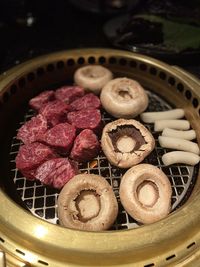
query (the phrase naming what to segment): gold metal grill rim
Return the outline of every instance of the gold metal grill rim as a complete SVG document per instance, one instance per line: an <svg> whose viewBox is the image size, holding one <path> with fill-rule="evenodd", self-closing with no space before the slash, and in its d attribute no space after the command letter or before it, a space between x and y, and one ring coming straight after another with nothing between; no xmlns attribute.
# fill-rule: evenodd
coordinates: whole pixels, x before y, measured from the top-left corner
<svg viewBox="0 0 200 267"><path fill-rule="evenodd" d="M86 232L68 229L55 225L49 223L33 216L24 210L8 197L1 188L0 195L1 202L0 211L0 246L7 254L8 261L11 267L14 261L12 257L19 259L24 265L15 265L18 266L115 266L140 266L144 267L159 266L197 266L200 261L199 257L200 235L199 229L200 217L199 173L197 183L188 202L176 211L171 214L165 219L153 224L146 226L142 226L136 229L104 232ZM15 67L0 76L0 92L3 93L7 85L11 83L22 74L27 73L40 66L65 58L85 56L83 57L102 55L105 57L118 57L136 60L155 67L164 70L184 82L195 96L200 100L199 80L187 73L162 62L143 55L112 49L89 48L91 49L82 49L63 51L39 57ZM190 105L186 99L184 104L192 121L195 126L198 124L199 116L194 108Z"/></svg>

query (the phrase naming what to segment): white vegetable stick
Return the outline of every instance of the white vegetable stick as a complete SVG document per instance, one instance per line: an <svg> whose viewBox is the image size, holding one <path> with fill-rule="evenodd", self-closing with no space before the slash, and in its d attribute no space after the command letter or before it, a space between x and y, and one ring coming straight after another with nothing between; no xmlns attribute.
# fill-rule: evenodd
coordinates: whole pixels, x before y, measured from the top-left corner
<svg viewBox="0 0 200 267"><path fill-rule="evenodd" d="M198 144L191 141L186 140L178 138L171 137L159 136L158 139L159 142L161 147L173 149L177 150L181 150L194 153L199 155L200 150L199 149Z"/></svg>
<svg viewBox="0 0 200 267"><path fill-rule="evenodd" d="M167 153L162 156L162 160L164 164L165 165L167 166L173 164L180 163L194 166L195 165L200 161L200 157L196 154L190 152L180 151L172 151Z"/></svg>
<svg viewBox="0 0 200 267"><path fill-rule="evenodd" d="M157 120L179 119L184 117L184 113L185 114L183 109L173 109L171 110L155 112L145 112L140 115L140 116L142 120L143 121L147 123L152 123L156 121Z"/></svg>
<svg viewBox="0 0 200 267"><path fill-rule="evenodd" d="M161 120L155 121L154 127L154 131L161 131L165 128L170 128L180 130L189 130L190 126L190 125L189 121L185 120L180 120L182 119L178 120L178 119L176 120Z"/></svg>
<svg viewBox="0 0 200 267"><path fill-rule="evenodd" d="M162 131L162 136L165 136L178 138L188 140L192 140L196 138L196 132L193 130L187 130L185 131L181 130L177 130L168 128L164 128L163 133Z"/></svg>

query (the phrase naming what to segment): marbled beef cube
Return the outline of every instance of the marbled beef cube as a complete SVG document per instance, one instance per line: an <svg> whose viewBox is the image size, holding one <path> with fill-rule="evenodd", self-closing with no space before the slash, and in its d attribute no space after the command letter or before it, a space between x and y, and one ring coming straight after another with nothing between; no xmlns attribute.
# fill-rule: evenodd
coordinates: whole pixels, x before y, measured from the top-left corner
<svg viewBox="0 0 200 267"><path fill-rule="evenodd" d="M72 125L68 123L60 123L55 126L47 131L43 137L43 138L41 141L48 145L52 147L59 153L63 154L67 154L70 150L73 144L73 142L76 136L76 128Z"/></svg>
<svg viewBox="0 0 200 267"><path fill-rule="evenodd" d="M80 97L82 97L85 93L83 87L77 86L64 86L60 88L58 88L55 92L55 96L57 100L63 101L68 104Z"/></svg>
<svg viewBox="0 0 200 267"><path fill-rule="evenodd" d="M100 148L100 145L97 137L93 132L93 131L89 129L86 129L82 131L81 132L76 138L74 142L74 144L69 157L79 162L83 162L88 161L92 159L97 156Z"/></svg>
<svg viewBox="0 0 200 267"><path fill-rule="evenodd" d="M39 109L41 109L43 105L51 101L55 100L55 98L54 91L52 90L48 90L46 91L45 91L41 93L35 97L30 100L29 103L30 107L37 111L39 111Z"/></svg>
<svg viewBox="0 0 200 267"><path fill-rule="evenodd" d="M35 178L35 171L37 168L39 166L47 160L57 157L56 153L49 147L45 145L38 142L35 142L30 144L24 145L21 146L18 153L16 157L16 167L27 179L34 180Z"/></svg>
<svg viewBox="0 0 200 267"><path fill-rule="evenodd" d="M85 95L72 102L70 105L71 110L75 110L88 109L96 109L100 108L101 104L101 103L98 97L92 93L89 93Z"/></svg>
<svg viewBox="0 0 200 267"><path fill-rule="evenodd" d="M55 158L57 159L52 159L45 162L41 165L38 168L35 175L38 180L42 183L49 186L53 187L57 189L61 189L72 177L79 173L78 166L78 164L74 161L70 160L66 158Z"/></svg>
<svg viewBox="0 0 200 267"><path fill-rule="evenodd" d="M52 127L62 122L65 122L67 118L67 114L69 110L69 105L63 102L58 100L54 100L54 101L48 103L44 105L43 106L39 111L39 113L43 115L47 120L48 124L49 122L50 127Z"/></svg>
<svg viewBox="0 0 200 267"><path fill-rule="evenodd" d="M86 129L90 129L94 131L96 133L98 133L101 128L102 124L101 115L100 111L96 109L81 109L83 110L69 112L67 116L68 122L73 125L78 129L81 130Z"/></svg>
<svg viewBox="0 0 200 267"><path fill-rule="evenodd" d="M41 139L42 139L45 133L48 129L48 126L46 118L43 115L39 114L37 116L33 117L23 125L22 125L18 131L17 135L17 139L21 140L24 144L27 144L32 143Z"/></svg>

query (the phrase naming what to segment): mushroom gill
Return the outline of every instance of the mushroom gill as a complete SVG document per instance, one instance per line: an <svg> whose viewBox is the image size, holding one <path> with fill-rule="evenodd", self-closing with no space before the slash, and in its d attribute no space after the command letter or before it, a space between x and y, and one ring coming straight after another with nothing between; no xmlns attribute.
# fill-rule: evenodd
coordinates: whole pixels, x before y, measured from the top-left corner
<svg viewBox="0 0 200 267"><path fill-rule="evenodd" d="M135 80L128 78L124 77L116 78L109 81L105 84L101 91L100 97L102 105L107 112L116 118L133 118L140 114L147 108L148 104L148 96L145 90L140 83Z"/></svg>
<svg viewBox="0 0 200 267"><path fill-rule="evenodd" d="M107 124L104 128L101 139L101 145L103 151L110 163L118 167L123 168L128 168L139 163L154 149L155 143L154 139L152 135L144 125L139 122L134 120L119 119Z"/></svg>
<svg viewBox="0 0 200 267"><path fill-rule="evenodd" d="M121 182L119 192L121 202L123 206L130 216L140 223L147 224L155 222L160 220L166 217L169 213L171 209L171 200L172 192L171 185L168 178L162 170L157 167L150 164L139 164L129 169L123 176Z"/></svg>
<svg viewBox="0 0 200 267"><path fill-rule="evenodd" d="M75 176L64 186L59 195L58 200L58 217L61 225L70 228L82 230L93 231L99 231L109 229L114 222L117 216L118 210L118 204L112 188L108 182L102 177L98 175L90 174L80 174Z"/></svg>

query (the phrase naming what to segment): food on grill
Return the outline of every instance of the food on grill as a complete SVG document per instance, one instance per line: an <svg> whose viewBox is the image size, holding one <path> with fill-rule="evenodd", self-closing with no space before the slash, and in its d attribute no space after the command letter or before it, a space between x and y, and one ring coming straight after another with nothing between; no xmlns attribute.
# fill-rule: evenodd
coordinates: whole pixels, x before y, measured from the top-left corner
<svg viewBox="0 0 200 267"><path fill-rule="evenodd" d="M68 123L59 123L47 131L41 139L41 141L48 145L54 149L59 153L64 154L68 154L73 145L73 142L76 136L76 130L74 126Z"/></svg>
<svg viewBox="0 0 200 267"><path fill-rule="evenodd" d="M117 118L133 118L144 111L148 105L148 97L145 91L142 87L137 81L127 78L117 78L108 82L103 88L100 96L101 102L104 108L108 113Z"/></svg>
<svg viewBox="0 0 200 267"><path fill-rule="evenodd" d="M197 143L190 141L179 138L169 137L163 136L159 136L158 139L159 143L161 146L161 147L178 150L190 152L194 153L198 155L199 155L200 151Z"/></svg>
<svg viewBox="0 0 200 267"><path fill-rule="evenodd" d="M89 129L86 129L82 131L81 132L76 138L74 142L74 144L69 157L79 162L83 162L88 161L92 159L97 156L100 149L100 145L97 137L93 132L93 131Z"/></svg>
<svg viewBox="0 0 200 267"><path fill-rule="evenodd" d="M196 138L196 132L193 130L187 130L185 131L181 130L177 130L168 128L164 128L163 133L162 131L162 136L166 136L170 137L179 138L187 140L192 140Z"/></svg>
<svg viewBox="0 0 200 267"><path fill-rule="evenodd" d="M199 163L200 157L196 154L191 152L179 151L172 151L167 153L162 156L162 161L164 164L166 166L178 163L185 164L193 166Z"/></svg>
<svg viewBox="0 0 200 267"><path fill-rule="evenodd" d="M84 96L77 99L70 104L70 106L71 110L75 110L88 109L99 109L101 105L100 101L98 97L92 93L89 93L85 95Z"/></svg>
<svg viewBox="0 0 200 267"><path fill-rule="evenodd" d="M83 96L85 93L84 88L79 86L64 86L60 88L58 88L55 92L55 96L57 100L63 101L67 104L69 104L78 98Z"/></svg>
<svg viewBox="0 0 200 267"><path fill-rule="evenodd" d="M157 221L166 217L169 213L171 209L171 198L172 192L171 185L167 177L162 170L152 165L148 164L140 164L131 168L126 172L122 178L119 191L121 202L123 206L128 213L132 217L137 221L144 224L149 224Z"/></svg>
<svg viewBox="0 0 200 267"><path fill-rule="evenodd" d="M19 151L16 157L16 166L19 170L26 178L30 180L34 180L35 178L35 172L38 166L39 166L44 162L50 159L57 157L57 156L53 150L49 147L45 145L38 142L36 142L29 144L20 146Z"/></svg>
<svg viewBox="0 0 200 267"><path fill-rule="evenodd" d="M71 228L82 230L93 231L100 231L105 230L110 228L114 222L117 216L118 212L118 204L112 188L106 180L102 177L98 175L90 174L80 174L75 176L64 186L59 195L58 200L58 214L59 220L61 225L66 227Z"/></svg>
<svg viewBox="0 0 200 267"><path fill-rule="evenodd" d="M173 109L171 110L155 112L145 112L140 115L141 119L146 123L152 123L156 121L156 120L160 120L179 119L184 117L185 113L183 109Z"/></svg>
<svg viewBox="0 0 200 267"><path fill-rule="evenodd" d="M83 87L88 90L93 92L96 94L100 93L100 92L102 88L108 81L112 79L113 76L111 71L108 69L100 65L88 65L77 69L74 74L74 80L76 84Z"/></svg>
<svg viewBox="0 0 200 267"><path fill-rule="evenodd" d="M121 168L128 168L139 163L144 160L145 157L153 150L155 145L155 141L152 135L144 125L139 122L135 120L119 119L109 123L104 127L101 140L102 149L110 163Z"/></svg>
<svg viewBox="0 0 200 267"><path fill-rule="evenodd" d="M190 124L188 120L176 119L172 120L159 120L155 121L154 127L154 131L161 131L165 129L163 128L170 128L178 130L189 130L190 126Z"/></svg>
<svg viewBox="0 0 200 267"><path fill-rule="evenodd" d="M49 91L45 91L41 93L35 97L30 100L29 103L30 107L37 111L39 111L43 105L49 102L54 100L55 98L54 91L52 90L47 90Z"/></svg>
<svg viewBox="0 0 200 267"><path fill-rule="evenodd" d="M38 167L35 173L35 177L43 184L50 186L57 189L61 189L69 180L77 174L79 173L78 166L78 164L74 161L72 161L66 158L55 158L46 161Z"/></svg>
<svg viewBox="0 0 200 267"><path fill-rule="evenodd" d="M47 120L48 124L52 127L62 122L66 122L67 118L67 114L69 110L69 105L68 105L62 101L58 100L54 100L54 101L49 102L42 106L42 107L39 111L39 113L43 115Z"/></svg>
<svg viewBox="0 0 200 267"><path fill-rule="evenodd" d="M83 110L69 112L67 115L68 122L73 125L78 129L80 130L85 129L90 129L97 133L101 127L102 124L101 115L100 111L97 109L81 109Z"/></svg>
<svg viewBox="0 0 200 267"><path fill-rule="evenodd" d="M47 130L48 128L47 120L46 119L43 115L39 114L37 116L33 117L23 125L22 125L18 131L17 135L17 139L21 140L24 144L32 143L41 139Z"/></svg>

